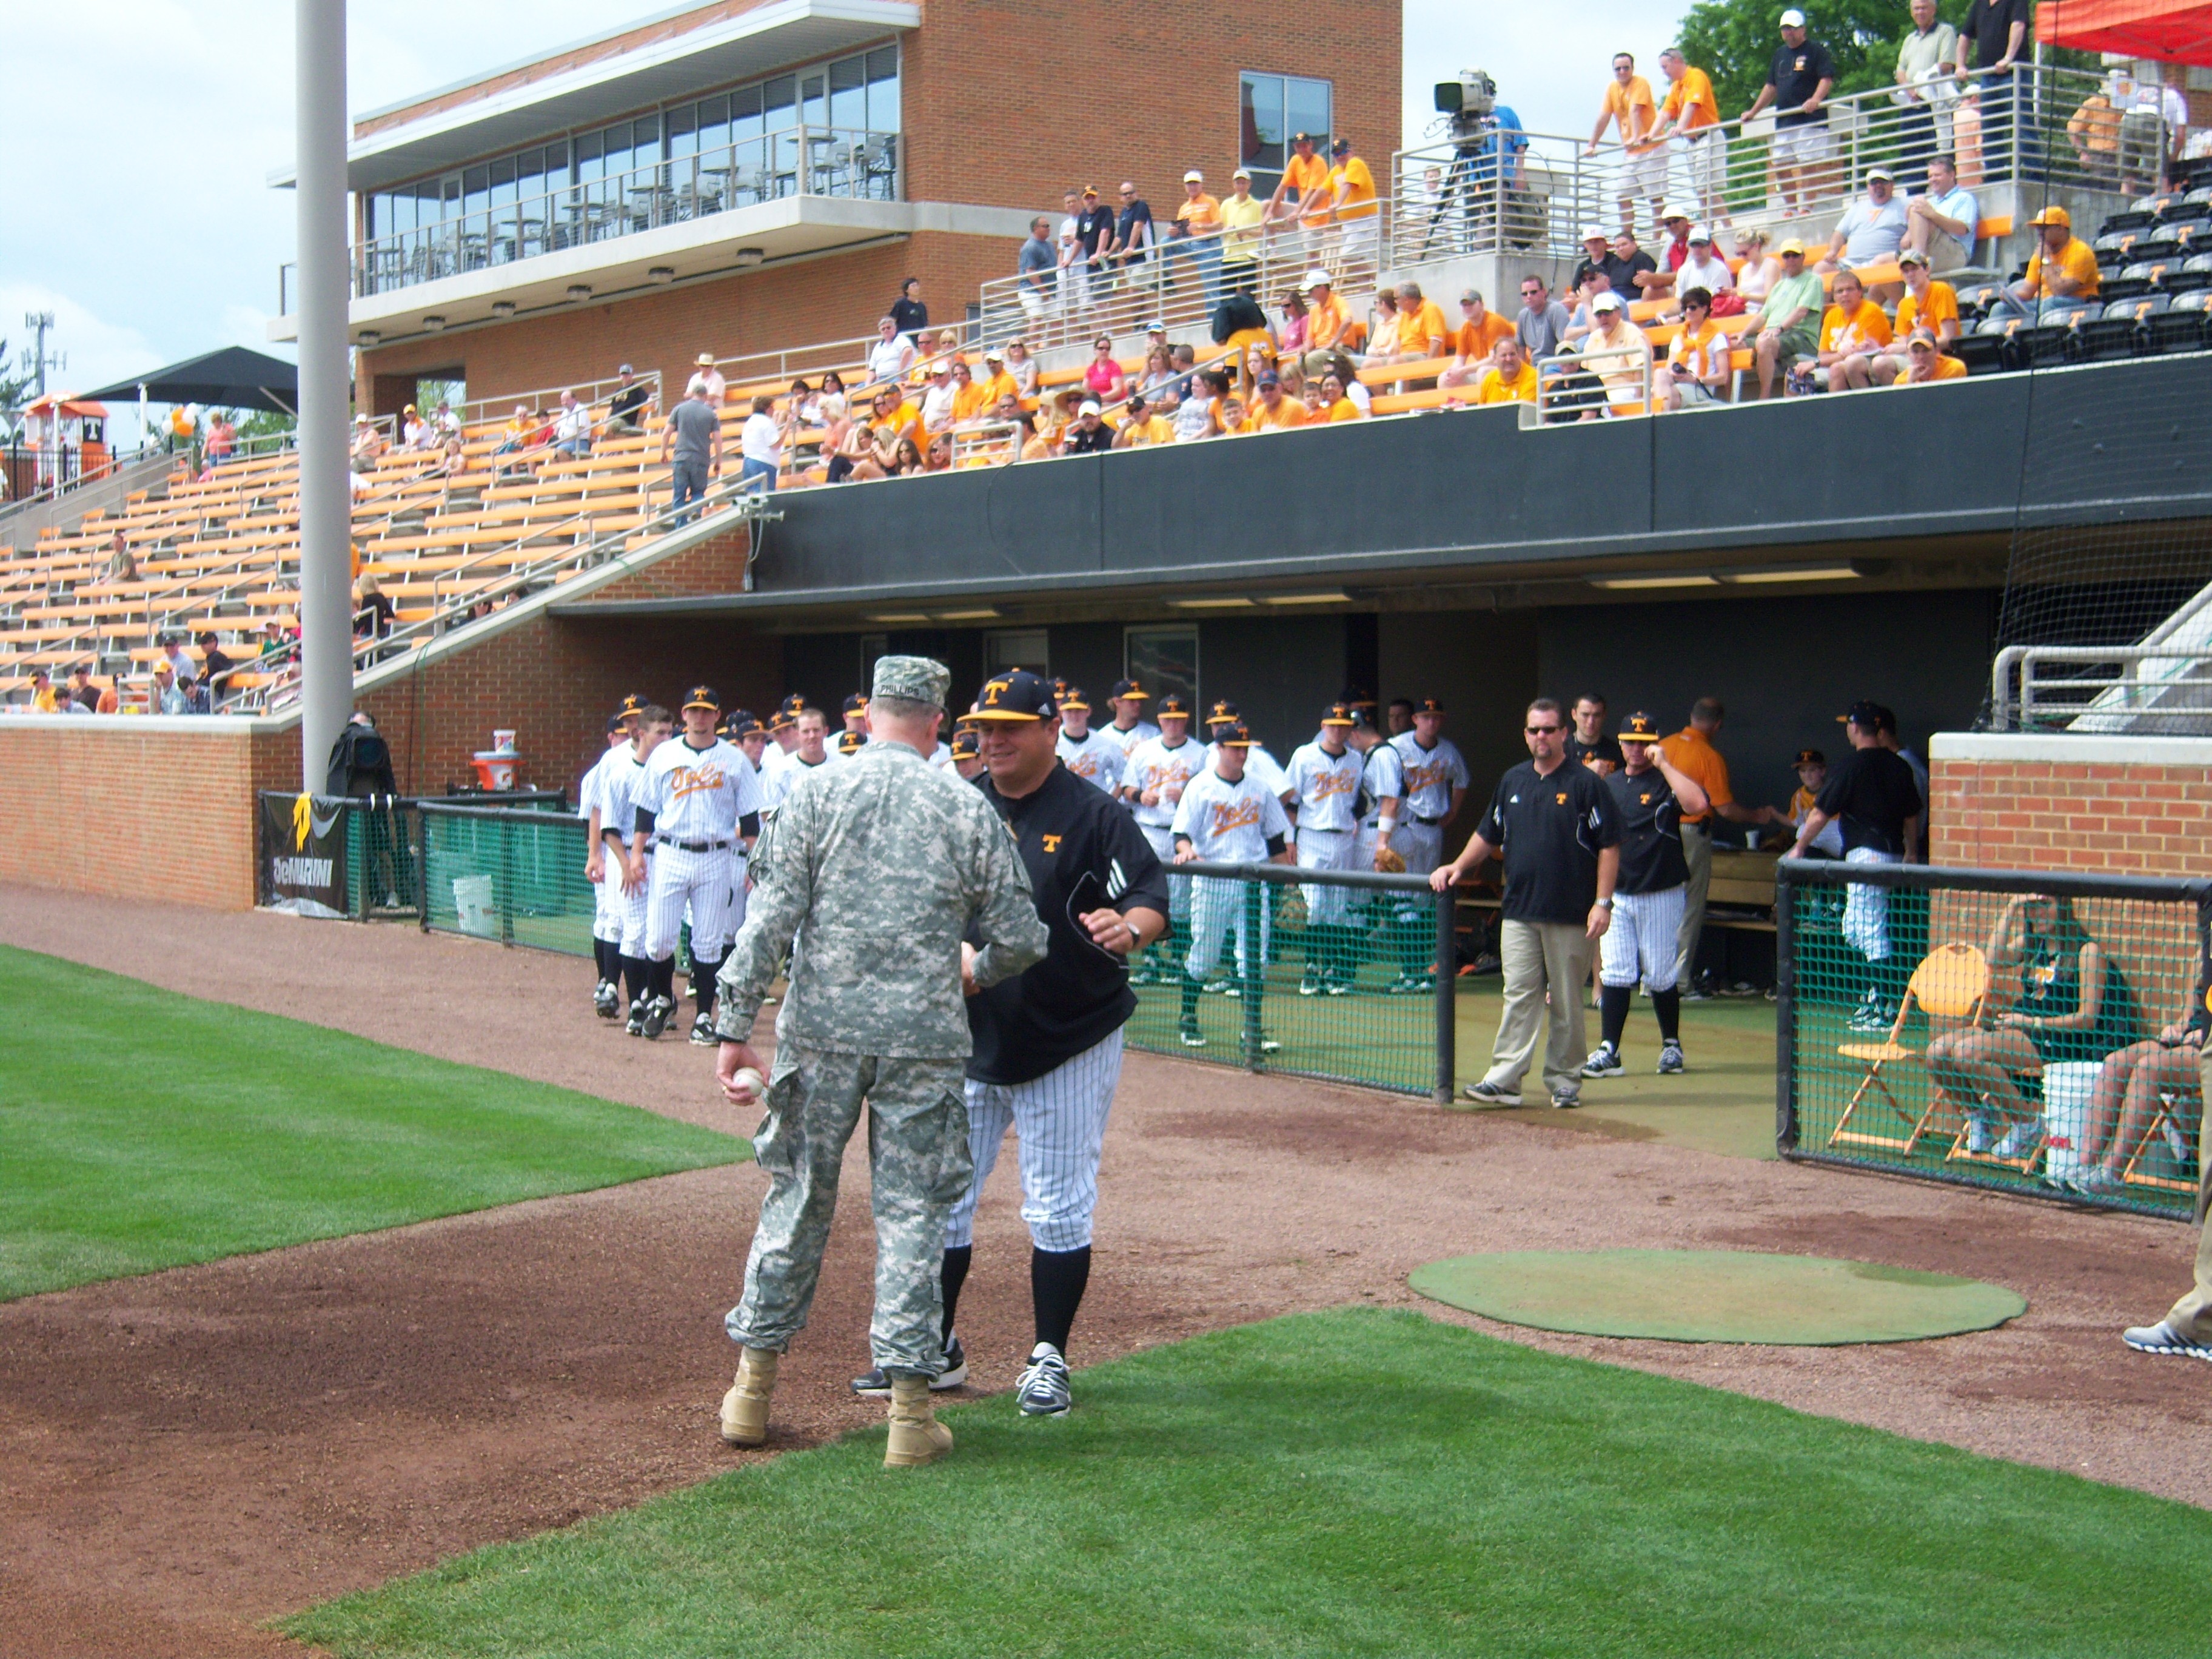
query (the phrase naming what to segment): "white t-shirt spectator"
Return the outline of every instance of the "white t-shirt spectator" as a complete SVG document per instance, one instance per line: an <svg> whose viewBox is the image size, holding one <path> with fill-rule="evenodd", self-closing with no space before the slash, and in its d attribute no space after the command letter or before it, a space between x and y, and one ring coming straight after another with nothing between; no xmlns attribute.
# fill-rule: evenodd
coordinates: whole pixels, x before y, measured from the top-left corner
<svg viewBox="0 0 2212 1659"><path fill-rule="evenodd" d="M592 421L589 409L580 404L564 409L559 418L556 429L556 442L566 444L577 443L590 437Z"/></svg>
<svg viewBox="0 0 2212 1659"><path fill-rule="evenodd" d="M896 335L889 341L879 340L871 349L868 361L869 376L872 382L879 383L896 380L903 376L915 360L915 353L912 340L902 335Z"/></svg>
<svg viewBox="0 0 2212 1659"><path fill-rule="evenodd" d="M1198 441L1212 434L1216 401L1202 386L1194 384L1189 395L1179 404L1172 419L1176 440L1179 442Z"/></svg>
<svg viewBox="0 0 2212 1659"><path fill-rule="evenodd" d="M1690 289L1701 287L1715 295L1735 286L1734 274L1726 261L1708 250L1708 257L1703 260L1698 259L1694 249L1679 270L1674 292L1678 297Z"/></svg>
<svg viewBox="0 0 2212 1659"><path fill-rule="evenodd" d="M933 382L924 392L921 401L921 422L926 430L934 433L946 429L951 424L957 387L954 382L948 379L942 385Z"/></svg>
<svg viewBox="0 0 2212 1659"><path fill-rule="evenodd" d="M754 412L744 422L740 436L740 453L744 459L780 467L781 454L780 429L774 416L764 412Z"/></svg>

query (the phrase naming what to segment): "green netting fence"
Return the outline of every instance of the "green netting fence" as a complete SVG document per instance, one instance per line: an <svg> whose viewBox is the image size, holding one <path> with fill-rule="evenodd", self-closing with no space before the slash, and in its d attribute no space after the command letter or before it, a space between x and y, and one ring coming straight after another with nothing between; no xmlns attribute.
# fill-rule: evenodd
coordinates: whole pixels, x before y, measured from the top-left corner
<svg viewBox="0 0 2212 1659"><path fill-rule="evenodd" d="M1433 893L1421 877L1294 870L1285 866L1193 864L1170 873L1174 910L1170 935L1137 960L1132 977L1140 1004L1123 1033L1129 1046L1257 1071L1285 1073L1449 1100L1454 1066L1452 898Z"/></svg>
<svg viewBox="0 0 2212 1659"><path fill-rule="evenodd" d="M259 858L259 902L276 904L298 883L281 881L280 860L315 854L329 859L328 882L320 885L321 914L337 914L355 920L417 915L422 897L422 836L420 815L423 806L452 804L453 798L312 796L305 838L278 832L282 826L298 823L296 793L264 790ZM501 808L526 809L538 815L568 813L566 798L557 792L518 791L499 796ZM482 796L469 796L461 804L481 802Z"/></svg>
<svg viewBox="0 0 2212 1659"><path fill-rule="evenodd" d="M2198 1185L2203 1100L2199 1048L2184 1035L2193 1010L2203 1016L2212 954L2212 881L1784 860L1778 870L1778 1143L1785 1158L1853 1165L2160 1215L2189 1217Z"/></svg>
<svg viewBox="0 0 2212 1659"><path fill-rule="evenodd" d="M596 894L584 871L588 854L588 823L574 814L425 802L419 808L422 927L427 930L449 932L582 957L590 957Z"/></svg>

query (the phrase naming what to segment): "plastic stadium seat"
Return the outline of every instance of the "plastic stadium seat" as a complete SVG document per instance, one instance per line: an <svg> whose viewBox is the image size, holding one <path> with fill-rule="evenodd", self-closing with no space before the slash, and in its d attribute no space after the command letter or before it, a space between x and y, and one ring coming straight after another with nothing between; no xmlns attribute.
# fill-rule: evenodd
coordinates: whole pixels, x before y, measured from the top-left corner
<svg viewBox="0 0 2212 1659"><path fill-rule="evenodd" d="M2101 241L2104 237L2128 232L2141 232L2154 222L2148 210L2131 208L2107 216L2100 227L2098 240Z"/></svg>
<svg viewBox="0 0 2212 1659"><path fill-rule="evenodd" d="M2004 292L2004 285L1993 280L1960 285L1955 291L1962 317L1980 317L1986 314L1990 307Z"/></svg>
<svg viewBox="0 0 2212 1659"><path fill-rule="evenodd" d="M2105 306L2100 315L2082 320L2072 329L2074 350L2078 361L2093 362L2117 360L2146 353L2152 349L2145 319L2171 308L2172 297L2160 292L2114 301Z"/></svg>
<svg viewBox="0 0 2212 1659"><path fill-rule="evenodd" d="M2197 289L2174 297L2169 310L2148 318L2143 325L2148 350L2156 353L2203 350L2212 339L2212 313L2206 307L2212 300L2212 289Z"/></svg>
<svg viewBox="0 0 2212 1659"><path fill-rule="evenodd" d="M2016 319L2002 317L1988 317L1953 343L1949 353L1966 364L1970 375L2006 372L2019 366L2014 360L2011 338L2020 326Z"/></svg>

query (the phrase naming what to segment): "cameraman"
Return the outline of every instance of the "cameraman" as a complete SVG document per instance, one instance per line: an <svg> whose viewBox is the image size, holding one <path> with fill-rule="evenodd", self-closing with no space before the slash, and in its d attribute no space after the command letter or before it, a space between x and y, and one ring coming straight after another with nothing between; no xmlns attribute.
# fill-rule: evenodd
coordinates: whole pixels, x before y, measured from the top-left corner
<svg viewBox="0 0 2212 1659"><path fill-rule="evenodd" d="M1528 143L1520 118L1513 109L1497 101L1495 82L1480 69L1463 71L1457 82L1437 86L1437 105L1446 115L1455 155L1427 240L1434 242L1437 226L1448 221L1455 198L1465 229L1460 252L1504 244L1509 227L1525 244L1534 228L1518 222L1522 216L1510 212L1515 199L1525 192L1525 153Z"/></svg>

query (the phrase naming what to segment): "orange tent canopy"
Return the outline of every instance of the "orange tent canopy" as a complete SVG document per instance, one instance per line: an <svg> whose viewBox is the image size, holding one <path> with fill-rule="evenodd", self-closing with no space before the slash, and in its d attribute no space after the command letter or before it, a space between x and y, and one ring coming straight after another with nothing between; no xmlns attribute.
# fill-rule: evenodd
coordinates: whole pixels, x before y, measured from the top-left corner
<svg viewBox="0 0 2212 1659"><path fill-rule="evenodd" d="M82 418L105 419L109 412L102 403L64 395L49 394L25 406L23 411L27 415L56 414L65 419Z"/></svg>
<svg viewBox="0 0 2212 1659"><path fill-rule="evenodd" d="M2043 0L2037 9L2036 33L2043 44L2166 62L2212 65L2212 0Z"/></svg>

